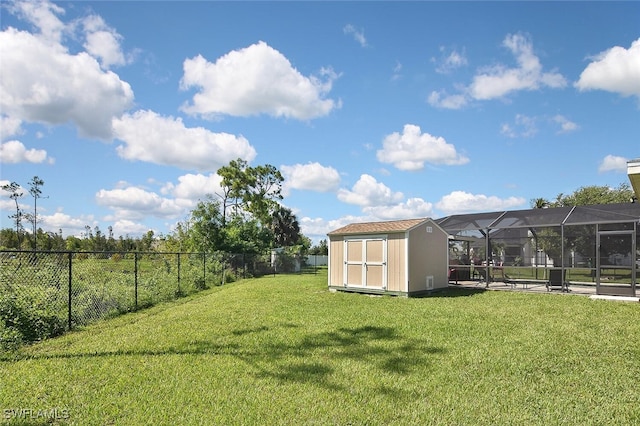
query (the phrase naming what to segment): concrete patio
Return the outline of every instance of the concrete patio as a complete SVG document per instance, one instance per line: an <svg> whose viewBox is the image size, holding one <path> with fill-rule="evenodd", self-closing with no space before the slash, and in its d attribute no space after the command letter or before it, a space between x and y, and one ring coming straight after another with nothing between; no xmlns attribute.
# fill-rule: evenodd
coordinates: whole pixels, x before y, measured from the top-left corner
<svg viewBox="0 0 640 426"><path fill-rule="evenodd" d="M544 282L536 282L526 281L518 282L517 280L513 282L491 281L488 286L485 281L467 281L449 282L449 288L463 288L479 290L511 291L516 292L542 293L555 294L585 296L595 299L636 302L640 302L640 297L622 296L596 295L596 283L578 282L568 282L568 291L563 291L555 286L550 292L547 288Z"/></svg>

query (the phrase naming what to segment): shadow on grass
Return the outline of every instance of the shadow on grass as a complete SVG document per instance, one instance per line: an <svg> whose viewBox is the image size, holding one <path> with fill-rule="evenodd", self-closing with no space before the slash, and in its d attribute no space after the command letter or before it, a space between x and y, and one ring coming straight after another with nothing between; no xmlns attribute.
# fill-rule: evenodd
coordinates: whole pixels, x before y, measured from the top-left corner
<svg viewBox="0 0 640 426"><path fill-rule="evenodd" d="M432 297L441 298L468 297L478 295L484 293L486 290L483 283L482 286L472 287L456 287L455 285L451 285L448 287L441 290L416 296L412 296L412 298L434 298Z"/></svg>
<svg viewBox="0 0 640 426"><path fill-rule="evenodd" d="M352 368L360 372L375 370L380 375L408 375L416 371L430 368L433 362L433 356L444 353L444 349L428 345L426 341L402 336L393 328L378 326L342 327L335 330L312 333L287 332L281 329L300 329L297 325L288 323L271 326L261 326L249 329L231 330L228 336L238 340L222 344L207 340L192 341L170 347L121 349L110 351L97 351L33 354L24 353L15 355L11 360L0 357L0 362L39 359L87 359L124 356L147 356L202 355L235 357L250 367L249 373L260 379L269 379L287 383L311 384L335 391L345 391L344 386L339 384L345 371L351 372ZM257 339L247 335L270 333Z"/></svg>
<svg viewBox="0 0 640 426"><path fill-rule="evenodd" d="M344 361L355 368L369 371L376 370L381 374L396 374L401 375L410 374L417 369L423 369L431 365L431 356L443 353L444 349L431 346L422 341L405 338L397 333L394 328L367 325L353 328L343 327L336 330L305 335L298 344L274 344L267 346L262 358L250 359L243 356L243 360L256 369L260 378L269 377L283 382L312 383L332 390L345 391L331 376L341 371L335 367ZM336 362L313 362L314 358L324 359L329 358Z"/></svg>
<svg viewBox="0 0 640 426"><path fill-rule="evenodd" d="M24 360L52 359L97 358L119 356L160 356L183 355L235 355L241 351L242 347L236 344L228 345L215 344L208 341L196 341L188 343L181 347L170 347L160 348L156 350L152 349L122 349L110 351L97 351L75 352L32 354L21 352L0 354L0 362L10 362Z"/></svg>

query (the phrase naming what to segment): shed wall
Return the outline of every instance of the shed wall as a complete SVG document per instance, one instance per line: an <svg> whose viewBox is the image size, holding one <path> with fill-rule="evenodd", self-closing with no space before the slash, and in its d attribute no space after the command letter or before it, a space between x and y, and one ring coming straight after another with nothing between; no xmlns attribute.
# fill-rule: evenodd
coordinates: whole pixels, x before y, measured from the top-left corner
<svg viewBox="0 0 640 426"><path fill-rule="evenodd" d="M447 265L448 257L448 237L438 226L431 222L428 222L410 231L409 239L409 293L419 292L427 290L427 276L433 276L433 289L448 287ZM427 232L427 228L431 228L431 232Z"/></svg>
<svg viewBox="0 0 640 426"><path fill-rule="evenodd" d="M342 286L344 282L343 272L344 256L343 237L329 237L329 286Z"/></svg>

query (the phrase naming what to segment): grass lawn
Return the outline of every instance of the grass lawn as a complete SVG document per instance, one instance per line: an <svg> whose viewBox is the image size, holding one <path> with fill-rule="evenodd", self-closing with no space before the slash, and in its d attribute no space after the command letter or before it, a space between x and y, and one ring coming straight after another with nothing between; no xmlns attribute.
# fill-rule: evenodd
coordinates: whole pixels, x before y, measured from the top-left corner
<svg viewBox="0 0 640 426"><path fill-rule="evenodd" d="M244 424L379 425L440 424L452 425L537 424L640 424L640 304L595 301L573 295L454 291L435 297L420 298L378 297L327 291L326 272L315 275L273 276L239 282L134 313L123 315L23 349L21 353L0 355L0 423L23 424L134 425L215 425Z"/></svg>

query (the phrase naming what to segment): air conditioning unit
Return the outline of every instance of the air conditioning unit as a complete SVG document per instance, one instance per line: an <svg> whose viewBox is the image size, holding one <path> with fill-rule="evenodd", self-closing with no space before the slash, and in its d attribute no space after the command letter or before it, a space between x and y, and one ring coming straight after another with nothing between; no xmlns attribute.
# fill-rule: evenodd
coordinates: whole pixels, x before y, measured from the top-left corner
<svg viewBox="0 0 640 426"><path fill-rule="evenodd" d="M433 290L434 288L434 276L427 276L426 279L426 289L429 290Z"/></svg>

